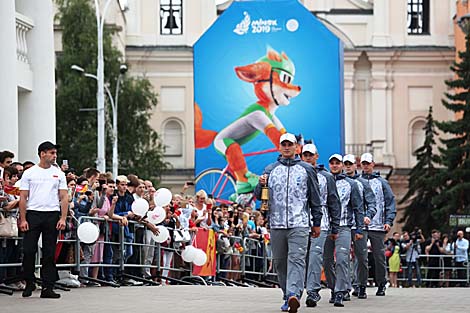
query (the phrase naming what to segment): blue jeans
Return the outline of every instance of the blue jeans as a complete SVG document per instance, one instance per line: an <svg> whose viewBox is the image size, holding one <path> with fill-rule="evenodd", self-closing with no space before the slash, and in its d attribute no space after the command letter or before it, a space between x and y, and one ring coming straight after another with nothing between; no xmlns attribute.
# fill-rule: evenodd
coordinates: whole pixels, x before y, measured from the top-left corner
<svg viewBox="0 0 470 313"><path fill-rule="evenodd" d="M416 273L417 284L418 286L421 285L421 275L419 263L418 258L416 261L412 262L407 262L407 271L408 285L411 286L412 284L413 271L413 267L415 267Z"/></svg>

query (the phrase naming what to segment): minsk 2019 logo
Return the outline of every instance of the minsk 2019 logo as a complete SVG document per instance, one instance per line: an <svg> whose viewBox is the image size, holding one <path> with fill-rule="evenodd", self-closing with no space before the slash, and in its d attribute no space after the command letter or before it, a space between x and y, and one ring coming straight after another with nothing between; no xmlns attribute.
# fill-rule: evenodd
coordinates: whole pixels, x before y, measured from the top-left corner
<svg viewBox="0 0 470 313"><path fill-rule="evenodd" d="M278 24L278 19L261 19L252 20L249 14L245 10L243 20L237 24L233 31L239 35L244 35L250 32L254 34L259 33L269 33L281 31L283 29ZM293 31L291 30L288 28L289 31ZM251 31L250 29L251 26Z"/></svg>

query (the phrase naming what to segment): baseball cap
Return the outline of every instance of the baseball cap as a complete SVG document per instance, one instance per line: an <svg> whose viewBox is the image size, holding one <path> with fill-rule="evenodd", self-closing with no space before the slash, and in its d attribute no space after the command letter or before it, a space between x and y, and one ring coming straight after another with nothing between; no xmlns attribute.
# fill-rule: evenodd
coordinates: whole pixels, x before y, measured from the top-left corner
<svg viewBox="0 0 470 313"><path fill-rule="evenodd" d="M313 144L307 144L305 145L304 145L302 149L302 153L305 152L309 152L313 154L316 154L318 152L316 146Z"/></svg>
<svg viewBox="0 0 470 313"><path fill-rule="evenodd" d="M293 143L297 143L297 141L295 135L294 135L290 133L287 133L283 134L280 138L280 139L279 143L282 143L284 141L288 141Z"/></svg>
<svg viewBox="0 0 470 313"><path fill-rule="evenodd" d="M348 154L343 157L343 162L349 162L354 164L355 162L356 164L356 160L355 155L351 154Z"/></svg>
<svg viewBox="0 0 470 313"><path fill-rule="evenodd" d="M333 160L331 159L336 159L340 161L341 163L343 160L343 159L341 155L339 154L334 154L329 157L329 161Z"/></svg>
<svg viewBox="0 0 470 313"><path fill-rule="evenodd" d="M361 155L361 163L364 162L372 163L373 161L373 157L371 153L365 153Z"/></svg>
<svg viewBox="0 0 470 313"><path fill-rule="evenodd" d="M56 145L49 141L46 141L42 143L38 146L38 154L40 154L40 152L56 149L58 149L61 147L58 145Z"/></svg>

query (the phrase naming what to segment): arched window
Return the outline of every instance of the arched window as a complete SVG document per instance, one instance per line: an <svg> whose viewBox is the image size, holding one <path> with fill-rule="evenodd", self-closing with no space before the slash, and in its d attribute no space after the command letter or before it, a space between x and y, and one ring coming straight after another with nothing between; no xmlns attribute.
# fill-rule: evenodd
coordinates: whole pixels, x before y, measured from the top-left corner
<svg viewBox="0 0 470 313"><path fill-rule="evenodd" d="M169 156L176 157L183 155L183 129L182 125L179 121L175 120L169 120L164 124L163 135L164 144L166 148L165 151L165 156Z"/></svg>
<svg viewBox="0 0 470 313"><path fill-rule="evenodd" d="M411 141L410 162L410 166L414 166L416 164L417 160L415 155L415 151L419 148L424 145L425 136L425 132L423 128L424 128L426 123L425 120L420 119L420 120L415 121L412 125L410 130L411 136Z"/></svg>

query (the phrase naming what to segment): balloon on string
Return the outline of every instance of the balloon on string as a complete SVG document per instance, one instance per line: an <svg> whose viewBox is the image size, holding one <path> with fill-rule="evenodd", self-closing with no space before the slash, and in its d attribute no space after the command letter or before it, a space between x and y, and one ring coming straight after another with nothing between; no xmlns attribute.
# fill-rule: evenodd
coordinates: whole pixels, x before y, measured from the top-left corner
<svg viewBox="0 0 470 313"><path fill-rule="evenodd" d="M85 222L81 224L80 224L77 230L77 235L81 242L88 244L95 242L98 239L99 235L99 229L96 225L91 222Z"/></svg>
<svg viewBox="0 0 470 313"><path fill-rule="evenodd" d="M193 262L196 255L196 248L190 245L188 246L186 246L181 255L182 259L186 262Z"/></svg>
<svg viewBox="0 0 470 313"><path fill-rule="evenodd" d="M158 243L162 243L168 240L170 235L168 230L165 226L159 225L161 226L157 226L158 231L159 231L158 235L152 234L152 237L154 241Z"/></svg>
<svg viewBox="0 0 470 313"><path fill-rule="evenodd" d="M201 249L196 249L195 253L195 257L194 258L193 263L198 266L202 266L206 264L207 260L207 256L205 251Z"/></svg>
<svg viewBox="0 0 470 313"><path fill-rule="evenodd" d="M136 199L132 204L132 211L133 213L142 217L146 214L149 208L149 206L148 202L144 199L140 198L141 199Z"/></svg>
<svg viewBox="0 0 470 313"><path fill-rule="evenodd" d="M172 199L172 195L171 191L166 188L159 188L156 192L154 198L155 204L162 207L167 205L170 204L170 203Z"/></svg>
<svg viewBox="0 0 470 313"><path fill-rule="evenodd" d="M164 221L166 217L167 213L166 210L161 207L158 206L153 209L155 210L149 211L147 213L147 218L148 222L155 224L158 224Z"/></svg>

